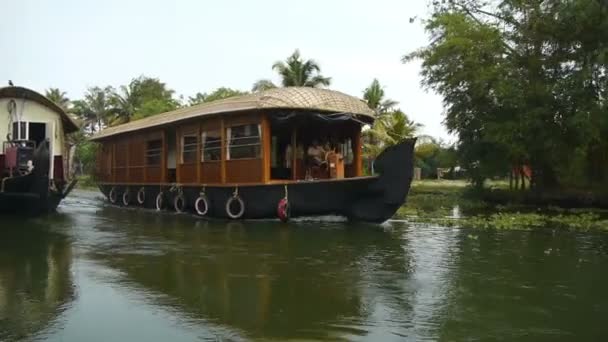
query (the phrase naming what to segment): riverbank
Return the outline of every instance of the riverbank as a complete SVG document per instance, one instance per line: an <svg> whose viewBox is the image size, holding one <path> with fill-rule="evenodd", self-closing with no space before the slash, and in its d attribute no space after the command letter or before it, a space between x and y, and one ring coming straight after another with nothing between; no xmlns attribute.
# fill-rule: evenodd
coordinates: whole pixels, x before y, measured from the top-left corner
<svg viewBox="0 0 608 342"><path fill-rule="evenodd" d="M91 175L79 175L81 176L77 176L77 181L78 180L76 188L78 189L87 190L98 190L97 184Z"/></svg>
<svg viewBox="0 0 608 342"><path fill-rule="evenodd" d="M477 192L473 191L465 181L451 181L447 180L433 181L426 180L413 183L408 198L408 202L397 212L396 217L410 221L434 224L450 227L460 227L480 229L492 229L501 230L508 229L519 230L554 229L576 231L608 231L608 210L588 207L581 207L571 208L552 205L533 205L514 196L508 197L500 197L500 201L487 200L488 194L509 193L506 189L507 184L500 182L489 184L491 191Z"/></svg>

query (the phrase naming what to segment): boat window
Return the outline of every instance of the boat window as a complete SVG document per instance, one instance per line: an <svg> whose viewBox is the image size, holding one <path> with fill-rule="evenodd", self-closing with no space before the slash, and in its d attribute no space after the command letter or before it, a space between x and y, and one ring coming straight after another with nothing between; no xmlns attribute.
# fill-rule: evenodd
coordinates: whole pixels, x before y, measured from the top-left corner
<svg viewBox="0 0 608 342"><path fill-rule="evenodd" d="M227 143L227 158L228 160L252 158L260 158L261 152L260 144L261 132L261 126L257 124L234 126L227 129L228 142Z"/></svg>
<svg viewBox="0 0 608 342"><path fill-rule="evenodd" d="M12 130L12 134L11 138L14 140L27 140L26 124L27 123L22 121L20 122L14 122L13 125Z"/></svg>
<svg viewBox="0 0 608 342"><path fill-rule="evenodd" d="M161 164L162 144L162 140L153 140L147 141L146 146L146 165L151 166L158 166Z"/></svg>
<svg viewBox="0 0 608 342"><path fill-rule="evenodd" d="M207 131L202 133L202 146L201 161L205 162L208 161L217 161L221 160L221 134L220 130L213 130L211 131Z"/></svg>
<svg viewBox="0 0 608 342"><path fill-rule="evenodd" d="M349 165L353 163L354 158L354 154L352 146L352 139L348 138L344 142L340 144L340 152L343 156L345 165Z"/></svg>
<svg viewBox="0 0 608 342"><path fill-rule="evenodd" d="M184 135L182 138L182 163L192 163L196 162L196 152L198 143L196 135Z"/></svg>

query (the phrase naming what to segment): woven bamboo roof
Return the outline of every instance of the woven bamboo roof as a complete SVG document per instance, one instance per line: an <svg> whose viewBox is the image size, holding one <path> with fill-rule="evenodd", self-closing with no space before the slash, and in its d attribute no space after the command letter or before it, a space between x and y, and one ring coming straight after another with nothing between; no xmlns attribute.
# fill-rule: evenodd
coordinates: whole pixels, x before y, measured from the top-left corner
<svg viewBox="0 0 608 342"><path fill-rule="evenodd" d="M239 96L183 108L112 127L108 127L91 138L91 140L99 140L116 135L175 123L200 117L210 115L226 114L246 111L259 110L282 109L312 111L319 113L346 113L353 114L369 122L374 121L374 112L360 99L343 93L331 90L306 87L289 87L271 89L266 91Z"/></svg>
<svg viewBox="0 0 608 342"><path fill-rule="evenodd" d="M0 98L4 98L27 99L38 103L54 111L60 115L63 123L63 127L65 134L77 131L79 129L76 121L72 118L60 107L43 95L28 88L16 86L10 86L6 87L0 87Z"/></svg>

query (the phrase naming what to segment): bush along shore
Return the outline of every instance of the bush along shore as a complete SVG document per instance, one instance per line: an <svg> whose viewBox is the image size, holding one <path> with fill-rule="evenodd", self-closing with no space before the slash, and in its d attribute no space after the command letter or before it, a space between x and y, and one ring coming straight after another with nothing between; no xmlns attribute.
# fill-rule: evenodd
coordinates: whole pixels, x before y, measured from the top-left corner
<svg viewBox="0 0 608 342"><path fill-rule="evenodd" d="M511 194L506 190L493 190L475 191L462 181L419 181L413 183L407 202L396 214L396 218L404 219L411 222L423 223L453 227L480 229L509 230L527 230L544 229L574 231L608 231L608 210L599 208L571 207L556 206L553 201L531 203L522 199L530 198L522 195ZM495 200L487 200L487 195L490 191ZM510 194L499 198L499 193ZM502 184L491 184L500 188Z"/></svg>

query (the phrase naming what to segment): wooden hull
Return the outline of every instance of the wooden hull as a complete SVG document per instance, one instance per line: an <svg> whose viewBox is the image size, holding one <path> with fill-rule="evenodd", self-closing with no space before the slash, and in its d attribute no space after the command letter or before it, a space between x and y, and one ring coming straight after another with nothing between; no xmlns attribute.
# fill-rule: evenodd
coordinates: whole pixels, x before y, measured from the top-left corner
<svg viewBox="0 0 608 342"><path fill-rule="evenodd" d="M375 160L375 169L381 174L377 176L330 180L307 181L252 185L219 185L211 186L193 185L181 186L166 184L148 185L103 183L99 185L100 189L108 199L113 198L116 205L137 206L150 209L157 209L157 195L162 194L162 209L175 210L174 201L181 191L185 203L183 211L197 214L195 204L203 189L210 208L204 216L215 218L230 218L227 212L227 202L234 196L235 190L244 204L244 211L240 219L257 219L278 218L278 203L287 196L290 207L291 217L330 215L340 215L356 221L383 222L392 217L399 207L405 203L411 182L413 169L413 154L414 140L408 140L389 148ZM143 203L138 203L138 194L141 190L143 194ZM128 193L126 205L123 200L124 193Z"/></svg>

